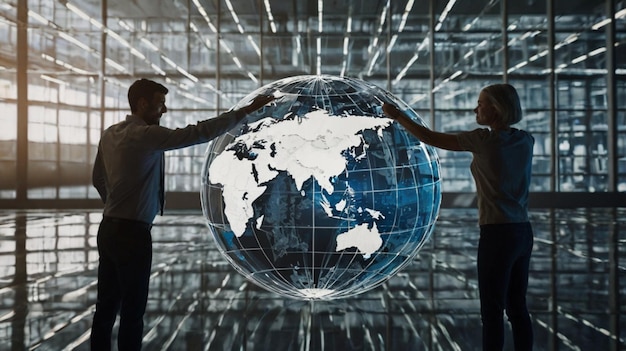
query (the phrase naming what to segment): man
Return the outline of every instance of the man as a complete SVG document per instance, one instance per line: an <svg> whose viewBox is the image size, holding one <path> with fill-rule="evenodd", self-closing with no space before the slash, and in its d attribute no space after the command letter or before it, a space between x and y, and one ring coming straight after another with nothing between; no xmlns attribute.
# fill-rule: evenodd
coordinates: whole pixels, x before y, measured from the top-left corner
<svg viewBox="0 0 626 351"><path fill-rule="evenodd" d="M156 214L163 212L163 189L164 152L210 141L233 127L249 113L254 112L274 99L270 96L258 96L247 106L238 110L231 110L217 117L178 129L170 129L159 125L162 115L167 112L166 101L167 87L145 78L134 82L127 91L131 113L125 120L106 129L101 138L93 170L93 183L104 203L104 212L97 236L99 257L97 302L91 333L91 350L110 350L112 330L118 311L120 315L118 346L120 351L141 349L143 333L143 318L147 301L152 254L151 227Z"/></svg>

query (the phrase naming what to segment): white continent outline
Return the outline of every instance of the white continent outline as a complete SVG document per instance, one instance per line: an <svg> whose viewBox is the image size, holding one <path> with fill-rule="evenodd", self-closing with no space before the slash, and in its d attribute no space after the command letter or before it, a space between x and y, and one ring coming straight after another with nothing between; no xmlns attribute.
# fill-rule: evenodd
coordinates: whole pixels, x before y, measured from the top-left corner
<svg viewBox="0 0 626 351"><path fill-rule="evenodd" d="M302 188L305 181L313 177L328 194L332 194L334 189L331 179L346 171L346 161L342 153L352 148L366 145L361 134L364 130L375 130L381 139L383 129L394 123L391 119L382 117L376 118L369 116L332 116L325 110L320 109L294 118L286 118L278 120L272 117L266 117L250 125L250 131L235 138L212 162L208 169L209 181L214 184L221 184L223 188L224 213L235 236L239 237L244 234L248 220L254 216L252 204L268 188L264 184L274 179L280 171L285 171L292 177L298 190L304 195ZM337 251L350 247L357 247L366 258L383 244L375 224L371 230L364 224L356 227L343 234L338 235ZM254 152L254 159L239 159L235 150L228 150L235 145L242 144ZM263 142L265 148L253 147L259 140ZM261 226L262 216L256 223L257 228ZM366 238L361 235L366 232L369 234Z"/></svg>

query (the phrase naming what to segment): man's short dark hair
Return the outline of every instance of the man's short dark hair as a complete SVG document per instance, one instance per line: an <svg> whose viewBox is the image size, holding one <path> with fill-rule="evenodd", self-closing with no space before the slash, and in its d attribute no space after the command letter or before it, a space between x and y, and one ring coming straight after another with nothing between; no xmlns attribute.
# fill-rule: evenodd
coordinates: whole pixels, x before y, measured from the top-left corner
<svg viewBox="0 0 626 351"><path fill-rule="evenodd" d="M135 113L137 109L138 103L141 98L145 98L146 100L151 101L155 93L159 93L168 94L168 89L161 84L148 79L143 78L138 80L137 80L129 87L128 94L128 99L130 107L132 113Z"/></svg>

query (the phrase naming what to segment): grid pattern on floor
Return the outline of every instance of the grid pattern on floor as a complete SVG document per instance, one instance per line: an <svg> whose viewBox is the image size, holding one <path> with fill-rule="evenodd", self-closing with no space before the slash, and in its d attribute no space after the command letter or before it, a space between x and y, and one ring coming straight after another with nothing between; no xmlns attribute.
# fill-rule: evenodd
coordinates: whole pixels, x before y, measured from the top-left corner
<svg viewBox="0 0 626 351"><path fill-rule="evenodd" d="M304 302L285 299L251 284L231 267L218 251L201 215L195 212L170 213L158 218L153 229L153 266L145 329L145 350L474 350L480 348L480 318L475 265L478 233L475 210L442 209L432 238L412 263L380 287L352 298L327 302ZM101 215L99 211L33 211L0 211L0 350L87 350L89 333L95 300L97 263L96 234ZM536 350L626 350L626 324L620 314L626 292L626 209L538 209L531 213L535 236L528 298L534 326ZM511 336L507 325L506 345L510 347Z"/></svg>

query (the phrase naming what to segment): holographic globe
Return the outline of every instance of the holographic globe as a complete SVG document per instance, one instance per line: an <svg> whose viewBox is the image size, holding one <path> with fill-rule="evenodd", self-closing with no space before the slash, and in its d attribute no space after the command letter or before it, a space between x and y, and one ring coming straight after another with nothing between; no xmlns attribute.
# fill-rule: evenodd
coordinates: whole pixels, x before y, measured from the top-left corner
<svg viewBox="0 0 626 351"><path fill-rule="evenodd" d="M258 94L275 95L274 102L250 115L229 132L209 143L203 168L201 196L203 212L211 233L221 252L234 268L257 285L286 297L304 300L328 300L356 295L380 285L413 260L432 233L438 215L441 198L439 160L434 149L420 142L382 112L382 102L392 102L419 123L424 124L420 117L401 100L377 86L357 79L322 75L290 77L265 85L240 101L234 108L245 106Z"/></svg>

